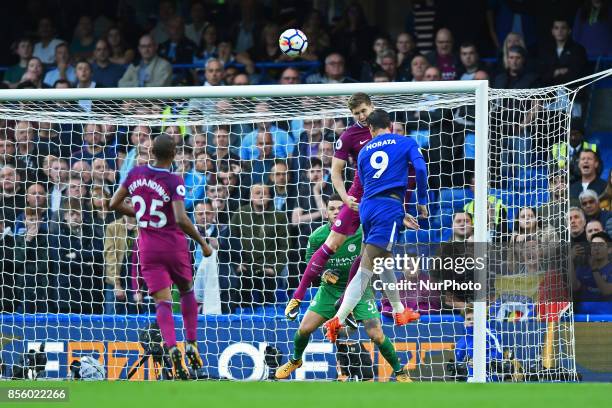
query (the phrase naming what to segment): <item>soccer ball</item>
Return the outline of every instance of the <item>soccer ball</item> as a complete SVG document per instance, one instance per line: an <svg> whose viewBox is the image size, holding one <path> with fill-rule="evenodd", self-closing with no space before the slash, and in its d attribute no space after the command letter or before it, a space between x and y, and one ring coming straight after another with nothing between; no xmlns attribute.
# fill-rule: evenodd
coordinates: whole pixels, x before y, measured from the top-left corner
<svg viewBox="0 0 612 408"><path fill-rule="evenodd" d="M306 35L301 31L297 29L289 29L284 31L279 38L279 46L282 52L286 55L290 57L298 57L306 51L308 45L308 41Z"/></svg>

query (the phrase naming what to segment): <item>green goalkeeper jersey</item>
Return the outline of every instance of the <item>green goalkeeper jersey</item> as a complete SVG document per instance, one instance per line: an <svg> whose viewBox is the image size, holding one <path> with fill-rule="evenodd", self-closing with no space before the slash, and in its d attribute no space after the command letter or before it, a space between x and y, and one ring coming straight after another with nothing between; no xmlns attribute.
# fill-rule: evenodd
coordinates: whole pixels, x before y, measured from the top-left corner
<svg viewBox="0 0 612 408"><path fill-rule="evenodd" d="M335 269L339 271L340 275L338 280L334 287L342 290L346 287L351 266L356 257L360 254L362 238L362 229L361 225L354 235L347 238L343 244L329 260L325 265L325 269ZM331 225L328 223L317 229L310 235L306 252L306 263L310 260L315 251L321 247L324 243L331 231ZM328 285L322 282L321 285Z"/></svg>

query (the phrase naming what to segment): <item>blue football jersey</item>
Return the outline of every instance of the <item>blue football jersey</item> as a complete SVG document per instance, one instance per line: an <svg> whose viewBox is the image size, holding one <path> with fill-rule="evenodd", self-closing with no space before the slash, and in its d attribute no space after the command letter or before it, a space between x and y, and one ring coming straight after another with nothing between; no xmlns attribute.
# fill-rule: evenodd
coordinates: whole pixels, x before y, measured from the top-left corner
<svg viewBox="0 0 612 408"><path fill-rule="evenodd" d="M418 144L411 137L394 134L382 134L369 141L361 150L358 157L358 173L363 185L364 192L363 200L385 192L395 192L403 198L404 193L408 187L409 168L411 164L415 170L418 204L427 204L427 170L425 161L419 150Z"/></svg>

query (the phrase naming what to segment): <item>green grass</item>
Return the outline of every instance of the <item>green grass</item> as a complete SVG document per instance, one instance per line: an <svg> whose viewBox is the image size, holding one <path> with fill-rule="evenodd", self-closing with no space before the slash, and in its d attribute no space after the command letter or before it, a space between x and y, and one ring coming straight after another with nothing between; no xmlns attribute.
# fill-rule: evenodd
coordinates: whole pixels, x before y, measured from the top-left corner
<svg viewBox="0 0 612 408"><path fill-rule="evenodd" d="M0 406L34 407L131 408L139 407L166 408L212 407L217 408L243 407L247 408L264 407L268 408L281 407L295 408L360 407L374 408L393 407L447 407L451 408L500 407L524 408L531 407L560 407L602 408L609 403L612 390L612 384L589 383L575 384L482 384L448 383L414 383L410 384L386 383L287 382L62 382L58 383L40 382L2 382L0 388L17 387L69 387L69 403L0 403Z"/></svg>

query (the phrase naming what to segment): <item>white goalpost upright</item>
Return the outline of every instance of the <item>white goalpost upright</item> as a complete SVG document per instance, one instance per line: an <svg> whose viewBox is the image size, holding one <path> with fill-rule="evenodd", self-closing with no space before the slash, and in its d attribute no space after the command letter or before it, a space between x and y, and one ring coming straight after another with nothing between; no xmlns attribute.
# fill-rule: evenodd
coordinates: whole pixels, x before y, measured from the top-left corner
<svg viewBox="0 0 612 408"><path fill-rule="evenodd" d="M30 174L43 174L19 168L19 143L40 142L42 128L84 136L87 124L111 124L117 133L114 148L124 151L123 164L132 150L132 161L147 160L137 139L130 140L134 128L141 125L164 132L169 125L178 127L181 140L192 140L201 133L209 143L220 126L226 126L235 151L240 151L240 140L262 122L288 133L287 157L281 157L295 176L291 181L302 206L314 197L308 187L308 162L313 157L323 157L322 148L310 146L313 155L305 157L298 147L302 133L310 136L316 129L333 143L351 118L345 100L355 91L372 95L375 106L389 111L409 136L413 136L427 153L430 176L430 218L424 231L404 233L404 243L426 244L452 240L452 216L459 211L472 212L475 256L486 259L492 223L513 224L521 207L552 207L549 194L547 151L554 143L567 143L574 92L562 86L537 90L490 90L487 81L430 82L235 86L207 87L0 90L0 141L16 142L16 154L4 149L0 168L11 167L24 172L14 184L25 182L29 186L40 182ZM241 185L234 186L231 180L225 185L227 206L219 210L226 214L227 248L221 242L214 272L228 281L227 295L237 305L224 314L202 315L197 334L205 364L228 378L262 378L266 346L273 345L284 355L290 353L297 322L287 323L281 311L295 285L296 273L303 272L305 227L287 217L279 237L270 236L280 230L264 223L260 232L247 237L240 218L250 198L240 196ZM135 352L143 352L139 345L138 331L153 318L146 312L134 317L131 312L99 313L109 294L106 255L93 256L94 286L78 289L94 293L81 303L99 304L89 313L102 315L95 319L62 307L61 288L63 259L54 258L54 243L61 243L61 233L50 228L43 234L49 250L48 292L38 294L15 257L11 278L1 282L14 298L0 312L1 336L24 339L2 351L4 361L15 361L34 342L53 342L58 352L55 377L63 378L71 359L84 355L85 344L96 343L92 353L106 368L109 378L125 378ZM389 320L384 320L385 333L394 341L401 359L416 380L451 380L446 365L454 356L454 344L464 335L462 319L457 316L466 306L450 309L444 302L451 295L431 292L426 302L430 308L413 327L394 328ZM505 279L499 271L486 268L475 271L474 281L483 283L486 293L472 300L474 322L470 382L491 381L487 334L493 320L488 300L492 282ZM541 359L546 326L537 314L518 322L501 318L497 322L500 348L516 351L526 363ZM552 365L575 371L573 344L573 317L570 305L561 324L556 320L547 353ZM337 363L332 349L310 345L306 350L309 370L300 372L301 378L331 379ZM30 246L26 232L17 231L22 208L0 208L0 221L12 226L16 253ZM62 160L72 167L74 147L65 156L49 153L38 164L49 179L49 208L54 168L48 161ZM241 182L243 176L266 183L268 174L256 174L249 157L239 170L223 170ZM556 221L566 216L551 212L543 222L549 223L560 245L568 242L567 225ZM264 278L256 274L266 266L276 271L273 284L261 283L262 297L244 283ZM62 224L69 181L60 178L61 205L48 222ZM382 357L369 348L378 380L387 380L390 372ZM26 305L28 296L46 296L44 311ZM70 173L90 189L96 186L83 169ZM95 208L87 226L108 231L94 216ZM33 134L26 140L16 140L23 125ZM49 144L61 152L65 139L59 137ZM492 194L500 200L493 216L489 208ZM26 190L19 190L23 198L20 205L30 206ZM569 210L568 197L560 199L558 208ZM313 333L312 343L324 342L320 333ZM469 188L468 172L474 176L473 196ZM364 332L358 331L353 337L367 343ZM508 238L513 232L500 228L500 236ZM555 169L561 177L567 177L567 168ZM78 108L81 101L91 101L90 108ZM143 371L140 378L153 378L149 371ZM123 140L118 136L119 128L126 129ZM243 267L254 275L236 272ZM513 133L519 127L531 133ZM246 291L253 299L243 302ZM76 321L85 320L81 329ZM272 246L268 239L278 238ZM119 183L119 165L115 181ZM554 269L564 269L561 262Z"/></svg>

